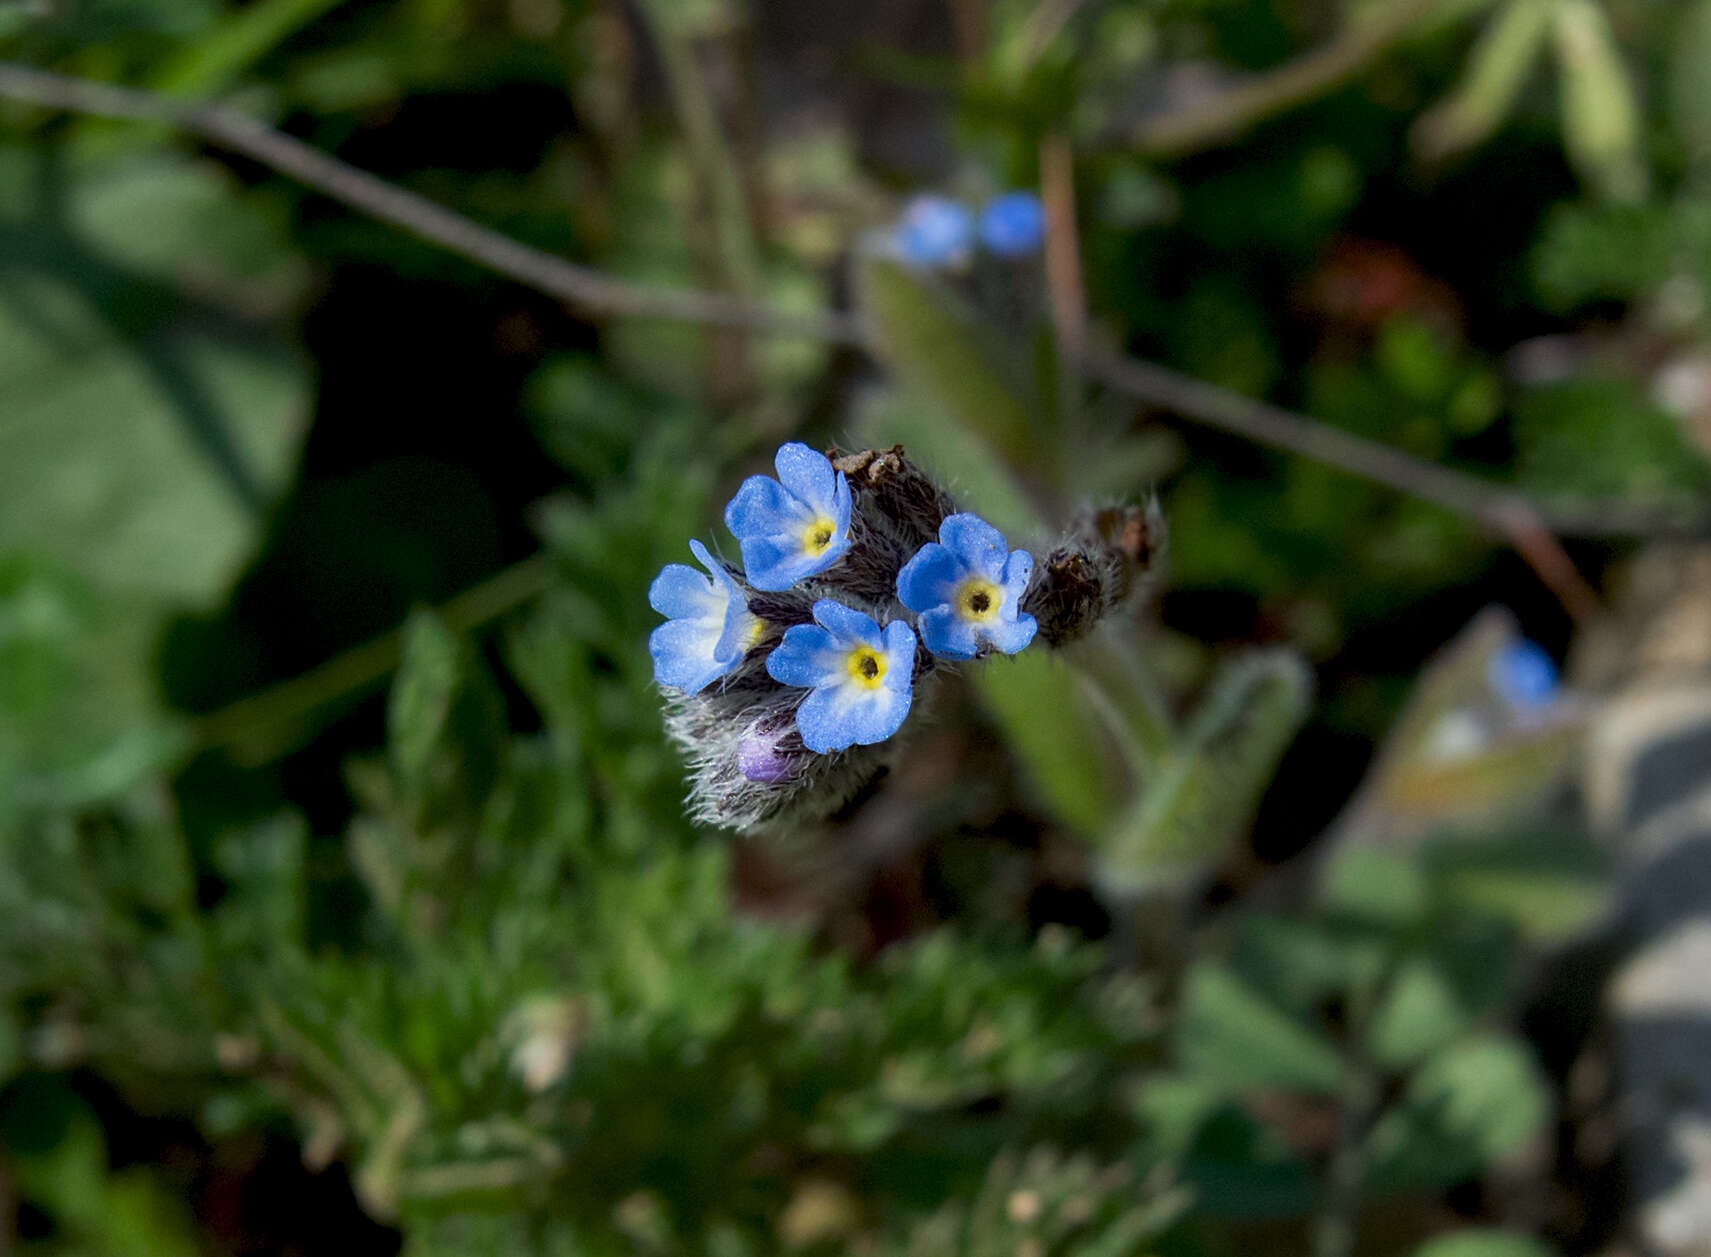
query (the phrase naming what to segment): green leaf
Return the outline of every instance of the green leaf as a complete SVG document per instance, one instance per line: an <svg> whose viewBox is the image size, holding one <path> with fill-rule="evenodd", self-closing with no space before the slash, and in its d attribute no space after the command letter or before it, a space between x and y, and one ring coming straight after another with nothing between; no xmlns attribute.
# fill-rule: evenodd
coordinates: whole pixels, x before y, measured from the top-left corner
<svg viewBox="0 0 1711 1257"><path fill-rule="evenodd" d="M1440 842L1426 849L1427 868L1441 895L1463 911L1497 917L1537 944L1548 945L1572 938L1600 918L1609 909L1613 888L1609 856L1598 844L1574 832L1548 831L1502 837Z"/></svg>
<svg viewBox="0 0 1711 1257"><path fill-rule="evenodd" d="M183 748L187 734L180 724L158 713L148 670L154 624L147 601L115 596L103 598L87 583L54 562L17 555L0 557L0 802L0 820L8 808L75 807L109 797L171 761Z"/></svg>
<svg viewBox="0 0 1711 1257"><path fill-rule="evenodd" d="M1469 1019L1446 975L1423 959L1415 958L1401 967L1374 1012L1368 1034L1368 1050L1379 1064L1394 1068L1411 1066L1467 1029Z"/></svg>
<svg viewBox="0 0 1711 1257"><path fill-rule="evenodd" d="M1441 1188L1475 1176L1517 1152L1542 1132L1550 1111L1548 1093L1526 1045L1513 1038L1482 1036L1461 1040L1431 1057L1410 1079L1402 1102L1381 1118L1370 1135L1366 1152L1371 1182L1380 1189Z"/></svg>
<svg viewBox="0 0 1711 1257"><path fill-rule="evenodd" d="M164 157L105 164L88 171L50 171L45 159L0 150L0 180L35 192L48 214L0 213L0 395L8 399L0 424L0 532L9 546L53 555L103 587L205 608L217 601L254 545L264 513L291 468L307 414L306 372L297 353L244 312L245 286L282 261L277 246L257 257L258 234L214 228L197 235L196 224L227 215L246 222L247 209L209 167ZM62 178L70 187L48 192Z"/></svg>
<svg viewBox="0 0 1711 1257"><path fill-rule="evenodd" d="M1013 472L1030 469L1045 487L1057 483L1052 471L1062 451L1043 399L1036 397L1026 376L1008 369L1018 358L993 342L985 328L946 291L895 262L876 257L867 261L861 271L862 310L873 325L883 359L911 389L933 402L952 424L993 451ZM992 521L1001 528L1014 527L1019 521Z"/></svg>
<svg viewBox="0 0 1711 1257"><path fill-rule="evenodd" d="M0 779L15 777L0 796L35 804L85 802L113 795L180 752L180 734L156 711L154 640L167 615L217 604L255 545L266 513L293 466L309 408L303 359L274 328L274 313L298 291L297 267L275 232L212 166L162 154L93 163L0 147L0 444L0 534L11 557L0 564L0 686L10 699L0 719Z"/></svg>
<svg viewBox="0 0 1711 1257"><path fill-rule="evenodd" d="M203 32L179 55L169 59L153 74L151 86L158 91L204 98L221 92L275 47L340 4L344 0L259 0L223 17L209 30Z"/></svg>
<svg viewBox="0 0 1711 1257"><path fill-rule="evenodd" d="M1704 268L1711 257L1711 216L1701 202L1670 204L1561 203L1546 214L1530 258L1533 281L1543 307L1554 313L1570 313L1581 303L1603 299L1630 301L1650 296L1680 270Z"/></svg>
<svg viewBox="0 0 1711 1257"><path fill-rule="evenodd" d="M1043 650L1032 650L1010 659L995 660L970 678L985 707L998 720L1034 791L1057 818L1085 835L1096 835L1108 826L1122 800L1119 774L1104 737L1104 726L1077 685L1077 673L1071 665Z"/></svg>
<svg viewBox="0 0 1711 1257"><path fill-rule="evenodd" d="M1228 969L1204 961L1191 971L1185 983L1177 1037L1178 1053L1184 1066L1233 1094L1273 1088L1334 1095L1342 1084L1343 1064L1338 1052L1323 1036L1287 1015Z"/></svg>
<svg viewBox="0 0 1711 1257"><path fill-rule="evenodd" d="M1640 112L1631 83L1605 13L1596 0L1555 0L1553 11L1562 100L1563 134L1568 153L1583 178L1605 198L1621 201L1638 201L1646 191L1648 176L1641 147Z"/></svg>
<svg viewBox="0 0 1711 1257"><path fill-rule="evenodd" d="M1395 853L1364 845L1346 845L1334 853L1321 886L1321 904L1327 911L1401 930L1417 925L1424 917L1429 905L1429 887L1417 863Z"/></svg>
<svg viewBox="0 0 1711 1257"><path fill-rule="evenodd" d="M1704 494L1711 480L1704 457L1685 440L1679 423L1642 392L1634 382L1618 378L1585 378L1529 389L1516 400L1513 432L1517 448L1518 479L1527 487L1546 492L1593 495L1679 497Z"/></svg>
<svg viewBox="0 0 1711 1257"><path fill-rule="evenodd" d="M1668 82L1671 117L1677 132L1692 161L1703 171L1711 155L1711 0L1695 0L1684 7L1675 41Z"/></svg>
<svg viewBox="0 0 1711 1257"><path fill-rule="evenodd" d="M1292 651L1254 651L1229 662L1214 679L1178 744L1141 786L1134 806L1100 842L1100 876L1113 885L1129 887L1179 879L1207 866L1246 828L1282 756L1309 711L1312 692L1311 673Z"/></svg>
<svg viewBox="0 0 1711 1257"><path fill-rule="evenodd" d="M1507 115L1540 54L1551 25L1552 0L1509 0L1485 27L1471 53L1464 74L1449 95L1419 119L1412 138L1420 151L1430 159L1445 156L1476 146L1491 135Z"/></svg>
<svg viewBox="0 0 1711 1257"><path fill-rule="evenodd" d="M390 694L388 710L388 753L395 802L405 806L408 824L418 832L449 824L473 825L499 778L506 731L502 699L466 644L430 612L414 614L405 626L402 660Z"/></svg>
<svg viewBox="0 0 1711 1257"><path fill-rule="evenodd" d="M1551 1257L1551 1249L1530 1237L1511 1232L1480 1228L1458 1231L1429 1240L1414 1251L1413 1257Z"/></svg>

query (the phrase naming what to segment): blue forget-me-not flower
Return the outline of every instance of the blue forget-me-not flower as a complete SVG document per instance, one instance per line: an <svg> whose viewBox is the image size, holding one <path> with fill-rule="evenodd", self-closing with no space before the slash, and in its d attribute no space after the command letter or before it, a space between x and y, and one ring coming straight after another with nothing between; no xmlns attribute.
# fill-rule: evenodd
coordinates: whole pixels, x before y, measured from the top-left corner
<svg viewBox="0 0 1711 1257"><path fill-rule="evenodd" d="M894 236L898 253L906 264L925 269L962 266L968 261L974 241L974 220L971 211L959 202L938 195L924 194L912 199L905 207L895 227Z"/></svg>
<svg viewBox="0 0 1711 1257"><path fill-rule="evenodd" d="M1487 678L1492 690L1513 709L1536 709L1549 705L1558 695L1558 674L1554 661L1544 649L1532 641L1522 638L1507 643L1494 652L1488 664Z"/></svg>
<svg viewBox="0 0 1711 1257"><path fill-rule="evenodd" d="M711 577L683 564L668 564L653 581L648 594L651 607L669 619L650 633L649 644L656 682L694 694L731 672L765 632L765 622L750 611L742 588L722 564L714 560L700 541L690 540L689 547Z"/></svg>
<svg viewBox="0 0 1711 1257"><path fill-rule="evenodd" d="M980 213L979 228L981 240L990 251L1004 257L1022 257L1037 251L1044 240L1046 229L1046 214L1040 199L1030 192L1012 192L998 196L985 205Z"/></svg>
<svg viewBox="0 0 1711 1257"><path fill-rule="evenodd" d="M804 746L820 754L884 741L899 730L911 706L916 635L904 621L893 621L882 630L870 616L833 600L820 598L811 609L816 624L793 625L766 659L767 672L783 685L813 689L797 711L797 726Z"/></svg>
<svg viewBox="0 0 1711 1257"><path fill-rule="evenodd" d="M804 444L793 442L781 446L774 461L779 479L759 475L748 477L725 510L725 522L733 534L738 538L748 581L757 590L775 592L787 590L804 579L832 567L849 548L852 499L845 475L834 470L826 456Z"/></svg>
<svg viewBox="0 0 1711 1257"><path fill-rule="evenodd" d="M1020 603L1033 570L1033 559L1025 550L1009 551L1002 533L970 512L950 515L941 523L938 542L925 544L897 575L897 594L905 607L918 613L921 638L931 653L948 659L973 660L984 646L1009 654L1021 651L1033 640L1038 626L1034 616L1020 612Z"/></svg>

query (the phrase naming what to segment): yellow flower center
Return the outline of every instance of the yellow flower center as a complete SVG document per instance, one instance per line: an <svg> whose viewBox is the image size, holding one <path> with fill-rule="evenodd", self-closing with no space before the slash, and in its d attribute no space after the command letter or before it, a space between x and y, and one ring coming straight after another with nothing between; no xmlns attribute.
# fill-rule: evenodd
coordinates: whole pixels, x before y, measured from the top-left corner
<svg viewBox="0 0 1711 1257"><path fill-rule="evenodd" d="M743 649L745 653L759 643L766 633L768 626L767 621L759 617L754 617L744 636Z"/></svg>
<svg viewBox="0 0 1711 1257"><path fill-rule="evenodd" d="M986 580L976 578L965 582L958 591L956 603L963 619L981 622L989 621L996 616L1002 601L1002 592L997 586Z"/></svg>
<svg viewBox="0 0 1711 1257"><path fill-rule="evenodd" d="M833 520L824 516L819 516L803 531L802 538L803 549L808 555L816 557L823 553L831 544L836 534L836 526Z"/></svg>
<svg viewBox="0 0 1711 1257"><path fill-rule="evenodd" d="M846 660L848 670L853 681L868 689L878 688L883 681L887 668L886 659L870 647L860 646L850 652Z"/></svg>

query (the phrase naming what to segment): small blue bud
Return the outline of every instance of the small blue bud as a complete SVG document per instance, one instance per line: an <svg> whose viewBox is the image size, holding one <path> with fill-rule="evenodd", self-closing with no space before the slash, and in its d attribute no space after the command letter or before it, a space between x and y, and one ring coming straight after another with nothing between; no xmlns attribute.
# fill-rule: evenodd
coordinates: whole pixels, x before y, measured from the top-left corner
<svg viewBox="0 0 1711 1257"><path fill-rule="evenodd" d="M1046 214L1040 198L1029 192L1012 192L1000 196L987 203L980 215L980 236L986 247L1000 256L1015 258L1032 254L1040 248L1046 233Z"/></svg>
<svg viewBox="0 0 1711 1257"><path fill-rule="evenodd" d="M1556 697L1559 681L1557 669L1549 654L1540 646L1528 639L1519 639L1505 645L1493 654L1488 665L1487 678L1492 690L1512 708L1531 709L1547 705Z"/></svg>
<svg viewBox="0 0 1711 1257"><path fill-rule="evenodd" d="M973 217L968 208L957 202L937 195L925 194L913 198L905 207L895 227L895 240L899 255L909 265L924 269L953 268L966 264L972 248L974 231Z"/></svg>

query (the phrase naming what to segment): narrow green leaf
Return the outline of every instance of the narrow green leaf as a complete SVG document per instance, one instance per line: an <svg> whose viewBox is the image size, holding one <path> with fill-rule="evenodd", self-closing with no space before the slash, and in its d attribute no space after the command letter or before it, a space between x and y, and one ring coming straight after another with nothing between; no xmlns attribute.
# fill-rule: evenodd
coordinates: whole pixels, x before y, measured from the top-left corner
<svg viewBox="0 0 1711 1257"><path fill-rule="evenodd" d="M1482 1228L1458 1231L1429 1240L1414 1251L1413 1257L1551 1257L1551 1249L1533 1238L1516 1233Z"/></svg>
<svg viewBox="0 0 1711 1257"><path fill-rule="evenodd" d="M341 4L345 0L258 0L231 13L191 42L178 55L167 60L154 75L151 86L158 91L204 98L222 92L276 47Z"/></svg>
<svg viewBox="0 0 1711 1257"><path fill-rule="evenodd" d="M1054 486L1060 443L1047 418L1049 410L1016 365L1023 357L1007 353L952 295L896 262L873 257L860 270L862 310L872 324L885 362L912 388L933 401L952 422L990 447L1014 474L1026 470L1034 473L1036 486Z"/></svg>
<svg viewBox="0 0 1711 1257"><path fill-rule="evenodd" d="M1412 137L1422 155L1434 159L1472 148L1490 137L1507 115L1540 54L1550 29L1552 0L1509 0L1488 23L1471 53L1462 78L1447 96L1419 119Z"/></svg>
<svg viewBox="0 0 1711 1257"><path fill-rule="evenodd" d="M1189 973L1183 994L1177 1038L1180 1060L1189 1069L1233 1093L1275 1088L1322 1094L1337 1093L1343 1079L1343 1063L1335 1048L1320 1034L1290 1017L1227 969L1204 961Z"/></svg>
<svg viewBox="0 0 1711 1257"><path fill-rule="evenodd" d="M1533 942L1544 945L1564 942L1596 922L1610 907L1613 885L1607 852L1589 839L1571 832L1549 831L1435 844L1426 850L1427 869L1445 897L1464 911L1500 917Z"/></svg>
<svg viewBox="0 0 1711 1257"><path fill-rule="evenodd" d="M1593 0L1555 0L1554 15L1562 101L1562 121L1565 145L1581 176L1600 194L1612 200L1633 201L1643 197L1649 180L1641 148L1640 113L1634 90L1603 9Z"/></svg>
<svg viewBox="0 0 1711 1257"><path fill-rule="evenodd" d="M1682 13L1670 65L1668 86L1672 120L1678 135L1692 160L1703 174L1711 157L1711 0L1694 0Z"/></svg>
<svg viewBox="0 0 1711 1257"><path fill-rule="evenodd" d="M1083 834L1095 835L1108 826L1121 800L1120 774L1104 735L1105 724L1091 709L1070 665L1044 651L1032 650L1010 659L995 660L971 677L985 707L998 719L1035 792L1058 819Z"/></svg>
<svg viewBox="0 0 1711 1257"><path fill-rule="evenodd" d="M1229 663L1214 680L1180 741L1140 789L1135 804L1099 843L1100 878L1115 886L1128 887L1179 880L1212 863L1248 824L1282 756L1311 707L1312 676L1298 657L1287 651L1252 652Z"/></svg>

